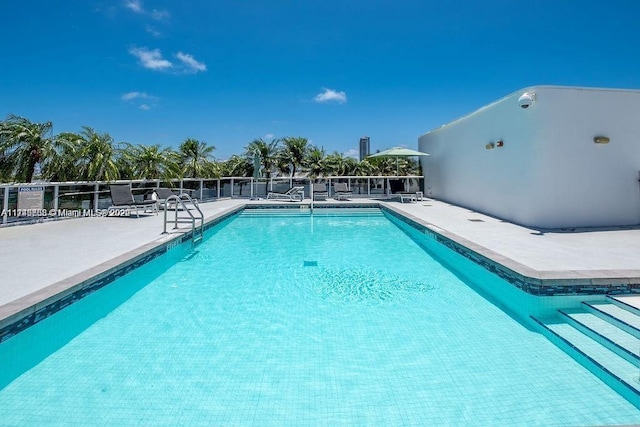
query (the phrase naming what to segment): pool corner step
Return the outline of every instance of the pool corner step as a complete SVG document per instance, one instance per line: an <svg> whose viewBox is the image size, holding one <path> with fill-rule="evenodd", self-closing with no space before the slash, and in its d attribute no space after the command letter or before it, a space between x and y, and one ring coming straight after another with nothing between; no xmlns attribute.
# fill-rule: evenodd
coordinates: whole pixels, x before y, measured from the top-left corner
<svg viewBox="0 0 640 427"><path fill-rule="evenodd" d="M636 366L640 366L640 356L638 352L640 349L640 339L604 319L592 313L582 310L561 310L558 311L562 320L563 320L578 330Z"/></svg>
<svg viewBox="0 0 640 427"><path fill-rule="evenodd" d="M610 302L598 303L594 303L582 302L582 306L585 310L614 325L637 338L640 338L640 315Z"/></svg>
<svg viewBox="0 0 640 427"><path fill-rule="evenodd" d="M546 322L531 316L541 333L557 346L568 354L614 390L640 409L640 372L637 364L631 362L567 322L561 317Z"/></svg>
<svg viewBox="0 0 640 427"><path fill-rule="evenodd" d="M606 298L607 301L617 306L635 314L640 316L640 296L617 296L607 295Z"/></svg>

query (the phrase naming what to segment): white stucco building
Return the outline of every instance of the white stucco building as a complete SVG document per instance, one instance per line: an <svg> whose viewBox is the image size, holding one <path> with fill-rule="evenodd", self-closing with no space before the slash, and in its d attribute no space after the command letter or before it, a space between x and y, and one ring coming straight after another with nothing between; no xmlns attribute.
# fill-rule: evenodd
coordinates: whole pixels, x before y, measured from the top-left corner
<svg viewBox="0 0 640 427"><path fill-rule="evenodd" d="M422 135L419 139L419 150L431 154L421 159L425 177L425 193L435 198L472 209L522 225L544 228L635 225L640 223L640 91L566 87L536 86L520 90L453 122Z"/></svg>

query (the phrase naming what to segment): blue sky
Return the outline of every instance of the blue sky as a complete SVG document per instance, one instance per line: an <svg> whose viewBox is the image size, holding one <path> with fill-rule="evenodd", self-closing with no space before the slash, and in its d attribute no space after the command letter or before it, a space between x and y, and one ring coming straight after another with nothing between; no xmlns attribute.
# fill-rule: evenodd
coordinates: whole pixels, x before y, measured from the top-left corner
<svg viewBox="0 0 640 427"><path fill-rule="evenodd" d="M358 139L369 135L373 152L401 144L416 149L418 136L526 86L541 84L640 89L640 1L632 0L447 1L441 0L391 1L307 0L303 1L193 0L68 0L12 1L2 3L0 71L0 115L16 114L37 121L53 121L55 133L80 130L83 125L111 134L116 141L177 147L185 138L196 138L216 147L215 156L221 160L240 153L252 139L302 136L328 151L357 156Z"/></svg>

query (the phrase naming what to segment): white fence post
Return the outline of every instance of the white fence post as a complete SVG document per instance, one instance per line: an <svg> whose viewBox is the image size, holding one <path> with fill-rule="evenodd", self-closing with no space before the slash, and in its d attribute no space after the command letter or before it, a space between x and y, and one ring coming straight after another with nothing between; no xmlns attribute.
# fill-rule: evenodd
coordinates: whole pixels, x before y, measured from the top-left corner
<svg viewBox="0 0 640 427"><path fill-rule="evenodd" d="M59 207L59 184L55 184L54 187L53 206L54 212L57 214Z"/></svg>
<svg viewBox="0 0 640 427"><path fill-rule="evenodd" d="M8 186L4 188L3 211L3 218L2 220L3 224L6 224L8 220L8 216L9 198L9 193L10 187Z"/></svg>
<svg viewBox="0 0 640 427"><path fill-rule="evenodd" d="M99 183L96 182L94 185L94 190L93 205L93 209L94 213L97 212L99 200Z"/></svg>

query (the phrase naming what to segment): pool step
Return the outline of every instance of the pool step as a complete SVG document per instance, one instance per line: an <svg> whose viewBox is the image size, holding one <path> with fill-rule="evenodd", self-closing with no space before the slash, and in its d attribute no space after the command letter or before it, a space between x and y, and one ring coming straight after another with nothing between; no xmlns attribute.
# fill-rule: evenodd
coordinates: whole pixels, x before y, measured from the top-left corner
<svg viewBox="0 0 640 427"><path fill-rule="evenodd" d="M606 299L613 304L626 310L636 314L636 315L640 316L640 296L607 296Z"/></svg>
<svg viewBox="0 0 640 427"><path fill-rule="evenodd" d="M251 209L241 212L239 216L244 218L247 217L257 217L272 216L276 215L279 217L310 217L310 209L282 209L266 209L262 210L256 209Z"/></svg>
<svg viewBox="0 0 640 427"><path fill-rule="evenodd" d="M590 337L636 366L640 366L640 339L624 330L592 313L581 310L559 310L562 319L575 328L584 334Z"/></svg>
<svg viewBox="0 0 640 427"><path fill-rule="evenodd" d="M615 304L607 302L603 303L591 303L583 302L582 305L585 310L604 320L613 324L640 339L640 315L626 309Z"/></svg>
<svg viewBox="0 0 640 427"><path fill-rule="evenodd" d="M257 208L246 209L241 212L240 217L247 217L276 216L280 217L284 216L289 217L309 217L310 215L319 216L359 216L363 215L384 217L384 213L378 208L351 208L347 209L343 208L318 207L311 209L309 205L292 205L291 207Z"/></svg>
<svg viewBox="0 0 640 427"><path fill-rule="evenodd" d="M640 327L640 312L633 308L627 309L624 304L618 305L615 301L608 299L602 303L582 303L580 308L558 310L558 316L542 320L532 317L541 332L555 344L588 369L599 378L640 409Z"/></svg>

